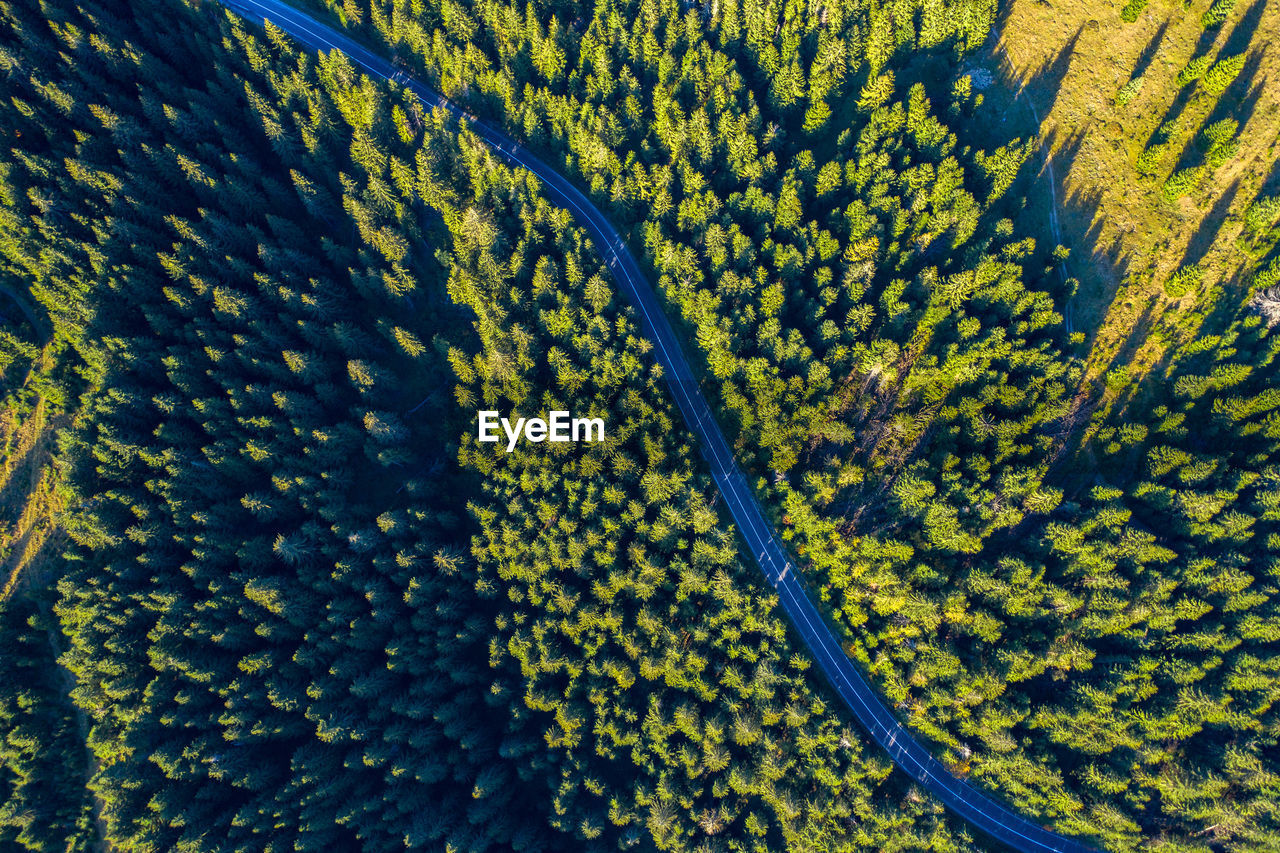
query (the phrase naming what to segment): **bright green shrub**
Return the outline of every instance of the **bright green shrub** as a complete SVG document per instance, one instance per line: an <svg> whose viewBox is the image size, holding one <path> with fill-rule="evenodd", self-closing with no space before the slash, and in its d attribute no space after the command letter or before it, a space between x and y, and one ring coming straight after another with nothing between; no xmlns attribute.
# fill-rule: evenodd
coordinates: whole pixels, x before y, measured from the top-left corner
<svg viewBox="0 0 1280 853"><path fill-rule="evenodd" d="M1136 162L1137 170L1142 174L1153 174L1159 170L1159 164L1167 150L1168 145L1162 144L1155 144L1145 149L1139 156Z"/></svg>
<svg viewBox="0 0 1280 853"><path fill-rule="evenodd" d="M1141 90L1145 77L1139 76L1128 81L1118 92L1116 98L1117 105L1122 106L1126 105L1132 101Z"/></svg>
<svg viewBox="0 0 1280 853"><path fill-rule="evenodd" d="M1236 135L1238 128L1238 122L1234 119L1228 118L1219 121L1207 127L1201 132L1202 144L1207 150L1205 161L1209 168L1216 169L1238 153L1239 145Z"/></svg>
<svg viewBox="0 0 1280 853"><path fill-rule="evenodd" d="M1184 86L1191 82L1199 79L1203 76L1210 66L1212 61L1211 57L1207 55L1192 58L1179 74L1176 81L1179 88Z"/></svg>
<svg viewBox="0 0 1280 853"><path fill-rule="evenodd" d="M1147 4L1148 0L1130 0L1122 10L1121 15L1122 20L1132 23L1136 21L1140 14Z"/></svg>
<svg viewBox="0 0 1280 853"><path fill-rule="evenodd" d="M1227 20L1235 6L1237 0L1217 0L1203 15L1201 20L1203 28L1210 29L1219 26Z"/></svg>
<svg viewBox="0 0 1280 853"><path fill-rule="evenodd" d="M1162 190L1162 194L1165 200L1171 202L1190 193L1199 182L1203 173L1203 166L1196 166L1183 169L1176 172L1167 179Z"/></svg>
<svg viewBox="0 0 1280 853"><path fill-rule="evenodd" d="M1213 94L1222 94L1243 68L1245 58L1243 53L1217 61L1205 74L1202 83L1205 90Z"/></svg>
<svg viewBox="0 0 1280 853"><path fill-rule="evenodd" d="M1165 282L1164 289L1169 298L1180 298L1199 286L1203 280L1203 273L1197 265L1189 265L1180 268Z"/></svg>
<svg viewBox="0 0 1280 853"><path fill-rule="evenodd" d="M1280 195L1266 197L1261 197L1255 200L1246 211L1244 219L1247 228L1253 231L1260 231L1272 226L1280 214Z"/></svg>

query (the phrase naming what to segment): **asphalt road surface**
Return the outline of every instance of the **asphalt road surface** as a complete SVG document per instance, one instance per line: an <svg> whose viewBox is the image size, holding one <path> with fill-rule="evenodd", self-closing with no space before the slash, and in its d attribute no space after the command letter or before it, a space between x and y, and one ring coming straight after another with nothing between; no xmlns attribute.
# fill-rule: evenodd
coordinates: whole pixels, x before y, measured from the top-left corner
<svg viewBox="0 0 1280 853"><path fill-rule="evenodd" d="M758 566L778 593L779 601L830 682L864 728L903 771L964 820L1013 849L1027 853L1084 853L1092 848L1053 833L1008 810L951 773L895 719L848 657L804 590L787 553L775 536L694 378L690 365L653 289L619 235L599 209L561 175L507 135L472 116L355 41L278 0L220 0L227 7L250 20L269 22L311 48L327 51L338 49L370 75L398 83L430 107L439 107L468 122L470 130L485 141L507 162L527 169L542 181L550 199L571 211L589 233L617 281L639 313L643 333L654 343L655 353L685 421L697 437L716 484Z"/></svg>

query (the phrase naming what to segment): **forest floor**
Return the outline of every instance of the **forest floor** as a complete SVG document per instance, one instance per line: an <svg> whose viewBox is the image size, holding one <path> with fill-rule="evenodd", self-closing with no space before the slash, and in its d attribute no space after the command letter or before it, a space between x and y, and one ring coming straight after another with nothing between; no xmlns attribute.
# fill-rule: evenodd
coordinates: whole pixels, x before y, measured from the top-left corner
<svg viewBox="0 0 1280 853"><path fill-rule="evenodd" d="M62 497L52 463L53 437L61 419L49 417L45 401L42 397L24 418L11 408L0 411L0 446L4 449L0 466L0 581L0 600L4 600L25 580L38 585L41 579L52 575L42 563L54 552L59 533L56 518L62 507Z"/></svg>
<svg viewBox="0 0 1280 853"><path fill-rule="evenodd" d="M1280 191L1277 137L1280 130L1280 5L1262 0L1241 0L1223 26L1205 31L1200 24L1207 0L1194 0L1189 8L1164 0L1152 0L1134 23L1123 22L1116 0L1011 0L1004 8L995 39L969 69L987 71L995 83L982 90L988 115L1001 117L992 127L993 138L1036 137L1041 145L1035 175L1017 225L1046 246L1059 241L1071 249L1066 272L1081 283L1067 313L1072 331L1085 333L1092 377L1123 369L1133 380L1158 369L1168 344L1196 331L1182 326L1177 310L1198 296L1193 292L1180 300L1167 298L1163 285L1177 268L1196 263L1205 273L1200 295L1217 284L1242 295L1251 258L1237 247L1244 212L1258 195ZM1174 170L1202 162L1196 138L1204 127L1226 117L1239 121L1239 152L1201 182L1191 194L1170 204L1160 197L1164 181ZM1220 98L1192 84L1180 90L1175 80L1190 58L1205 53L1218 58L1245 53L1245 68ZM1136 160L1166 121L1173 121L1169 149L1153 174L1140 174ZM1116 94L1129 80L1142 76L1141 89L1128 105L1117 105Z"/></svg>

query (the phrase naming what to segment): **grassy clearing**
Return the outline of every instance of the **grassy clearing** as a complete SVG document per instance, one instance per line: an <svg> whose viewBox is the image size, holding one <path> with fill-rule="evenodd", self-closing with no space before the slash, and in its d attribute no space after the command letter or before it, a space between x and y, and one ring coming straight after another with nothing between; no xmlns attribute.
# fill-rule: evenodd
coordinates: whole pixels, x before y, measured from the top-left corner
<svg viewBox="0 0 1280 853"><path fill-rule="evenodd" d="M7 599L25 581L37 584L50 575L44 562L56 548L59 532L58 519L65 501L52 457L55 431L63 425L66 416L51 412L46 397L38 396L33 403L24 400L25 395L13 394L6 399L0 412L0 518L0 577L3 581L0 601ZM46 357L32 367L24 386L30 382L33 376L50 367Z"/></svg>
<svg viewBox="0 0 1280 853"><path fill-rule="evenodd" d="M1041 160L1018 226L1052 245L1055 215L1062 241L1071 251L1067 272L1081 283L1068 308L1072 330L1084 333L1094 377L1124 369L1133 381L1157 368L1171 345L1195 333L1194 321L1180 311L1222 287L1220 298L1244 297L1248 270L1256 260L1240 241L1243 214L1258 196L1280 192L1280 148L1280 4L1259 0L1240 0L1221 26L1202 28L1208 0L1196 0L1190 5L1151 0L1130 24L1121 18L1123 4L1094 0L1052 5L1036 0L1013 0L1005 10L998 36L980 63L997 81L985 93L995 136L1034 135L1041 141ZM1231 56L1243 56L1242 68L1220 93L1209 73L1184 84L1191 60L1208 67ZM1213 150L1203 130L1238 123L1228 146ZM1176 172L1189 171L1186 192L1169 199L1165 185ZM1188 288L1186 275L1167 288L1180 269L1195 266L1201 273L1198 286ZM1229 154L1215 169L1211 161Z"/></svg>

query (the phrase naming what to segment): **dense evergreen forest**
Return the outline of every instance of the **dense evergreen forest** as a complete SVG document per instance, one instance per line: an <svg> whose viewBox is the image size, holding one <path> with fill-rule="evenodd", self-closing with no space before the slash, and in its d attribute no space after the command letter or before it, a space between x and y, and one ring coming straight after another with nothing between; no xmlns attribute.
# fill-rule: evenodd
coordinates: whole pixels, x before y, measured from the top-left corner
<svg viewBox="0 0 1280 853"><path fill-rule="evenodd" d="M492 4L344 4L337 16L362 36L412 60L447 93L505 119L514 132L560 157L643 245L673 308L684 316L745 460L755 457L760 486L837 620L847 627L850 653L866 662L915 728L931 734L958 769L1072 831L1124 848L1150 838L1253 848L1273 843L1275 575L1273 390L1276 195L1259 197L1246 218L1255 271L1247 281L1208 281L1190 268L1169 286L1193 293L1164 364L1141 384L1118 368L1097 388L1084 381L1080 333L1067 334L1060 312L1075 283L1057 274L1064 255L1015 235L1003 214L1014 209L1025 147L1014 140L993 153L965 145L965 124L981 113L970 81L909 83L941 50L969 46L981 8L931 6L900 29L878 26L882 8L718 3L690 9L674 3L598 4L589 18L571 7ZM1226 64L1199 96L1218 98L1231 78ZM1218 3L1205 26L1221 25L1232 9Z"/></svg>
<svg viewBox="0 0 1280 853"><path fill-rule="evenodd" d="M58 332L69 342L81 410L63 438L72 540L57 608L96 766L49 734L27 745L62 775L90 779L110 847L130 850L654 847L972 849L966 833L874 756L827 705L764 591L740 562L634 328L582 237L525 177L498 166L475 140L399 96L360 81L340 57L318 62L209 8L182 10L175 40L171 7L155 7L153 26L69 5L56 10L7 7L5 55L25 71L5 112L12 145L6 172L8 271L37 279L41 304L69 306ZM573 458L483 452L462 434L471 400L567 399L627 416L611 430L610 443ZM92 841L94 822L80 816L59 826L68 840ZM54 647L27 636L30 666L47 666ZM57 798L29 807L44 815Z"/></svg>
<svg viewBox="0 0 1280 853"><path fill-rule="evenodd" d="M5 653L0 659L0 684L5 685L0 697L0 790L5 794L0 810L0 845L7 850L87 852L94 850L97 834L89 791L85 784L88 760L84 746L84 738L66 694L65 673L57 667L49 636L56 629L46 607L43 613L30 598L15 598L0 604L0 642Z"/></svg>
<svg viewBox="0 0 1280 853"><path fill-rule="evenodd" d="M0 304L6 455L18 455L20 424L48 421L58 526L39 575L5 584L0 665L0 841L19 850L132 850L971 850L983 844L890 766L840 712L737 545L630 311L582 231L471 135L403 94L205 3L0 0ZM1258 850L1280 846L1275 699L1280 698L1280 490L1274 324L1280 317L1280 186L1252 206L1243 245L1256 264L1244 282L1179 272L1185 313L1156 372L1089 378L1084 336L1062 322L1075 282L1060 273L1065 254L1015 232L1031 147L1018 139L981 151L982 96L954 66L987 38L997 10L988 2L773 2L634 0L566 3L313 1L312 7L564 167L625 230L661 288L762 496L854 658L953 770L1034 819L1109 849ZM605 415L607 443L501 448L474 441L475 408ZM1211 28L1233 13L1220 2L1200 11ZM1216 98L1220 76L1188 78Z"/></svg>

